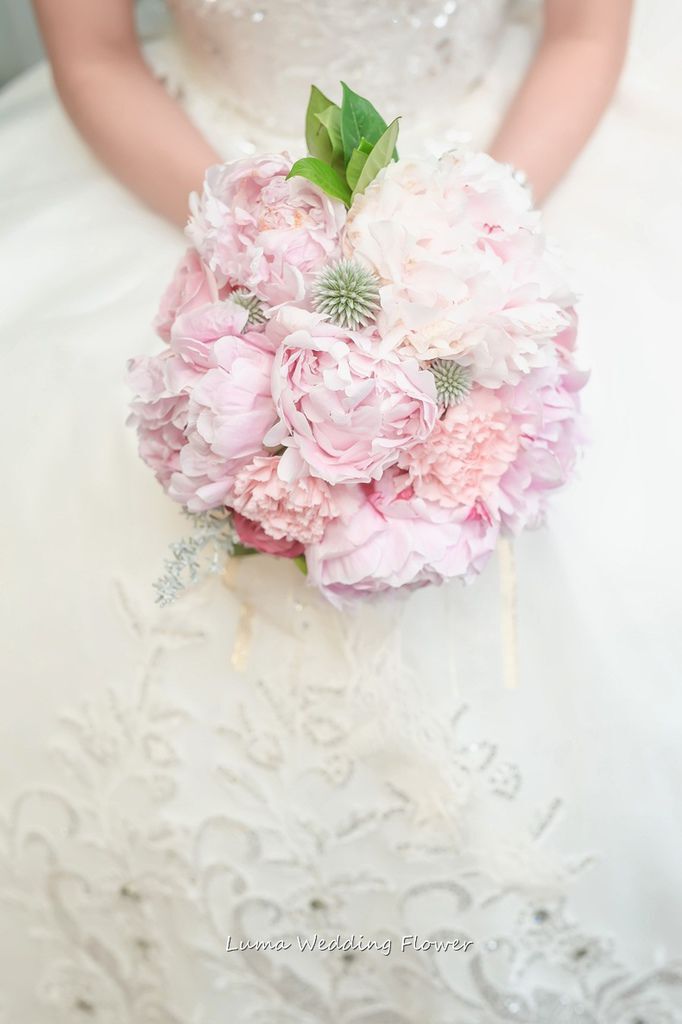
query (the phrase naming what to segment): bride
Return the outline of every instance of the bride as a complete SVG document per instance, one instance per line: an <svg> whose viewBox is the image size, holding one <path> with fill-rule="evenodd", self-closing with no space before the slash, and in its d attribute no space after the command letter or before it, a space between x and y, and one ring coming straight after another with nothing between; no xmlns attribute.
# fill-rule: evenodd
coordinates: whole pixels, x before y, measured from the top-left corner
<svg viewBox="0 0 682 1024"><path fill-rule="evenodd" d="M58 92L76 130L66 120L42 67L0 95L3 414L3 598L5 721L0 807L1 1021L130 1024L503 1024L671 1024L682 1019L678 816L682 569L675 427L682 359L677 341L680 131L676 131L681 10L666 0L641 5L623 86L589 146L583 148L614 91L627 45L629 0L547 0L540 4L485 1L172 0L172 30L140 52L129 0L35 0ZM182 246L188 197L211 162L269 149L301 150L301 117L311 80L333 96L342 78L392 116L403 114L403 147L443 151L464 133L525 173L549 222L579 272L592 439L578 482L556 501L549 526L504 549L472 588L435 587L340 614L323 603L291 564L258 558L234 561L226 572L160 610L151 591L168 548L188 527L137 457L126 419L125 361L131 354L158 347L148 323Z"/></svg>

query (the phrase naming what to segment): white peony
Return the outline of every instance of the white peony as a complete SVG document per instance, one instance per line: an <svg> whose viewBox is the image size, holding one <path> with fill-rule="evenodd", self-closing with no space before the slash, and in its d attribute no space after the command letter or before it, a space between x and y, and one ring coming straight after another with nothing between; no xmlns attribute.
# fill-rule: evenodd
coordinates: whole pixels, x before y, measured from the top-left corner
<svg viewBox="0 0 682 1024"><path fill-rule="evenodd" d="M470 369L474 381L491 389L517 382L532 369L550 364L555 358L552 340L569 324L567 310L575 301L553 252L548 248L528 192L515 181L510 170L484 154L447 154L438 160L404 160L390 164L351 206L343 236L344 254L369 266L382 280L377 327L385 349L396 349L420 359L451 358Z"/></svg>

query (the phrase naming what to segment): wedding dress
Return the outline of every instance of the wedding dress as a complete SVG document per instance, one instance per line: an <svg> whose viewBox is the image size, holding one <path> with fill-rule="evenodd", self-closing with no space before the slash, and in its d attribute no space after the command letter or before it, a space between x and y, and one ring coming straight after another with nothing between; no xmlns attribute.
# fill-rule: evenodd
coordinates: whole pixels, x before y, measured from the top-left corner
<svg viewBox="0 0 682 1024"><path fill-rule="evenodd" d="M3 437L3 721L0 856L0 1022L49 1024L333 1024L671 1024L682 1019L682 962L679 819L681 694L679 490L673 420L682 368L677 326L680 134L677 130L679 7L659 0L639 12L630 68L600 132L548 208L549 227L570 255L582 284L583 360L594 369L586 398L593 440L574 486L556 499L548 527L503 548L474 586L432 588L338 613L309 589L292 563L244 558L163 610L154 605L152 588L169 545L188 527L138 458L126 418L125 360L159 345L147 325L184 242L99 169L63 116L42 67L0 95ZM372 99L387 117L403 114L402 148L446 149L464 131L484 143L528 60L538 11L499 0L335 0L173 0L174 30L148 49L153 68L227 157L283 146L300 153L305 96L311 80L336 97L340 78ZM341 949L321 949L318 940L337 937Z"/></svg>

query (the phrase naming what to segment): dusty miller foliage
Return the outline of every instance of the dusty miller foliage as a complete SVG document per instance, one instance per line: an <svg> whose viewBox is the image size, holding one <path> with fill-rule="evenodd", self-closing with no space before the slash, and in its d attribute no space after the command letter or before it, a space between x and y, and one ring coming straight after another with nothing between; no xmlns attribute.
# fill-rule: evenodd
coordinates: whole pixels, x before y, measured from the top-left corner
<svg viewBox="0 0 682 1024"><path fill-rule="evenodd" d="M229 513L218 511L191 513L184 509L185 515L192 525L191 533L170 545L170 556L164 561L164 573L155 583L156 603L162 606L172 604L182 591L210 575L220 573L234 548L234 534Z"/></svg>

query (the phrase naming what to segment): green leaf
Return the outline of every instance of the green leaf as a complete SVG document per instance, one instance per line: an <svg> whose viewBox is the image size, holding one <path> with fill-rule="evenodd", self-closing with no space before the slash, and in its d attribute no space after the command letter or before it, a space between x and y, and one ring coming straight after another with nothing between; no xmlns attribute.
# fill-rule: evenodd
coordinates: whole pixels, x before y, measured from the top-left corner
<svg viewBox="0 0 682 1024"><path fill-rule="evenodd" d="M333 104L323 110L315 114L315 118L324 126L327 131L332 145L335 151L342 152L341 125L341 111L339 107Z"/></svg>
<svg viewBox="0 0 682 1024"><path fill-rule="evenodd" d="M319 120L318 115L328 109L336 107L339 111L340 118L340 108L325 96L314 84L311 88L305 123L305 134L308 151L311 155L331 164L333 154L333 146L325 125Z"/></svg>
<svg viewBox="0 0 682 1024"><path fill-rule="evenodd" d="M306 559L304 555L296 556L292 559L299 569L304 575L307 575L307 566Z"/></svg>
<svg viewBox="0 0 682 1024"><path fill-rule="evenodd" d="M251 548L237 542L233 544L232 553L233 557L243 557L256 554L259 552L255 549Z"/></svg>
<svg viewBox="0 0 682 1024"><path fill-rule="evenodd" d="M304 177L320 188L327 194L333 198L340 199L347 207L351 203L351 190L341 176L331 166L319 159L312 157L307 157L297 161L292 168L287 177L289 179L298 176Z"/></svg>
<svg viewBox="0 0 682 1024"><path fill-rule="evenodd" d="M346 179L351 189L355 189L361 173L368 159L368 154L358 148L354 149L346 169Z"/></svg>
<svg viewBox="0 0 682 1024"><path fill-rule="evenodd" d="M399 118L396 118L386 130L373 148L371 153L366 160L356 183L353 187L353 196L363 192L380 171L390 163L393 158L399 130Z"/></svg>
<svg viewBox="0 0 682 1024"><path fill-rule="evenodd" d="M314 116L324 127L331 145L332 155L331 159L324 161L329 163L343 176L345 165L341 132L341 109L334 104Z"/></svg>
<svg viewBox="0 0 682 1024"><path fill-rule="evenodd" d="M346 179L351 189L355 188L360 174L366 162L367 158L372 151L374 147L366 138L362 137L356 149L354 149L346 169Z"/></svg>
<svg viewBox="0 0 682 1024"><path fill-rule="evenodd" d="M341 130L345 162L349 162L354 148L358 148L363 136L370 144L376 144L386 129L386 123L371 103L351 90L346 84L342 82L343 96L341 111Z"/></svg>

